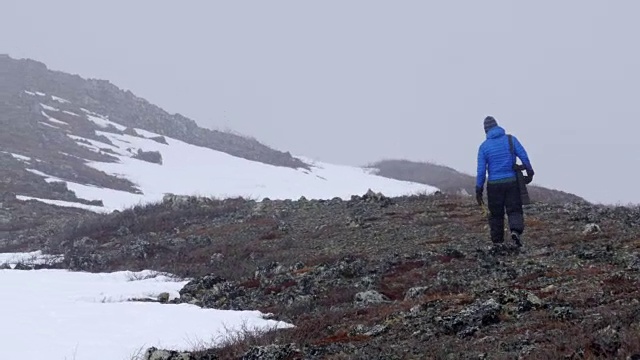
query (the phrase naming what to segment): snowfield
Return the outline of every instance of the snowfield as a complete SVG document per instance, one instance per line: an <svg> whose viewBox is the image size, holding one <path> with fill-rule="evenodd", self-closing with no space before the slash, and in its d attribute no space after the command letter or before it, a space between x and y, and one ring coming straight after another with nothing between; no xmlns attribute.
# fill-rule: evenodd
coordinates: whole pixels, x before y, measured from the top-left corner
<svg viewBox="0 0 640 360"><path fill-rule="evenodd" d="M303 157L298 158L313 166L310 170L279 167L235 157L226 153L189 144L166 136L166 145L150 139L161 135L142 129L133 129L141 136L124 135L108 132L109 127L122 131L127 127L110 120L104 116L80 107L84 117L104 130L95 130L96 135L102 135L111 140L111 144L70 134L65 134L79 145L97 153L107 153L118 158L119 163L87 162L87 165L112 175L128 179L137 185L144 195L80 184L39 172L48 181L64 181L79 198L103 201L104 207L89 207L85 205L67 202L63 204L50 199L30 198L36 200L66 206L74 206L100 212L109 212L137 205L161 200L165 194L194 195L221 198L242 197L260 200L266 197L273 199L297 199L303 196L309 199L330 199L336 197L348 199L353 195L362 195L370 189L388 196L395 196L436 192L436 188L421 184L390 179L376 175L368 169L317 162ZM162 164L150 163L133 157L139 150L159 152L162 157ZM54 119L43 111L43 118L60 125L67 123ZM61 110L43 105L46 110ZM21 194L23 199L28 198Z"/></svg>
<svg viewBox="0 0 640 360"><path fill-rule="evenodd" d="M4 293L0 300L0 317L4 326L0 327L3 358L10 359L130 360L137 354L151 346L181 350L190 350L203 343L214 345L226 335L225 330L238 331L243 328L258 329L291 327L292 325L265 319L263 314L257 311L235 311L204 309L188 304L161 304L153 302L133 302L127 300L147 298L155 299L163 292L169 293L171 299L179 296L178 292L187 282L150 271L135 272L91 273L72 272L64 270L15 270L5 269L0 271L0 285ZM21 261L52 261L36 253L0 254L0 264Z"/></svg>

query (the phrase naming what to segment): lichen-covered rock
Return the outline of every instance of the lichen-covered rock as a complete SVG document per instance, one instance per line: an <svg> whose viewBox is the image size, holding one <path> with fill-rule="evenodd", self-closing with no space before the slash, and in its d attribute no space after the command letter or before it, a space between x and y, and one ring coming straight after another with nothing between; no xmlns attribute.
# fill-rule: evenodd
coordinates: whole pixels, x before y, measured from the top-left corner
<svg viewBox="0 0 640 360"><path fill-rule="evenodd" d="M587 235L596 234L601 232L601 229L599 225L597 224L591 223L586 225L582 233L585 235Z"/></svg>
<svg viewBox="0 0 640 360"><path fill-rule="evenodd" d="M423 287L415 287L411 288L407 291L405 296L405 300L408 300L417 298L421 296L429 290L429 287L421 286Z"/></svg>
<svg viewBox="0 0 640 360"><path fill-rule="evenodd" d="M492 298L485 301L477 301L457 314L448 316L438 317L435 319L437 324L441 327L445 334L456 334L461 337L471 336L482 327L488 325L497 323L500 321L499 317L502 307L495 299Z"/></svg>
<svg viewBox="0 0 640 360"><path fill-rule="evenodd" d="M143 360L197 360L195 356L187 352L179 352L175 351L158 349L153 347L147 349L144 355Z"/></svg>
<svg viewBox="0 0 640 360"><path fill-rule="evenodd" d="M158 294L158 301L161 303L168 303L170 299L170 294L166 292L165 292Z"/></svg>
<svg viewBox="0 0 640 360"><path fill-rule="evenodd" d="M364 305L379 304L390 300L384 295L374 290L368 290L368 291L357 293L354 298L354 302Z"/></svg>
<svg viewBox="0 0 640 360"><path fill-rule="evenodd" d="M215 285L221 284L226 282L226 279L218 276L213 275L209 275L196 279L192 280L185 285L179 292L181 298L188 298L186 299L202 296L206 292L210 290L217 295L221 290Z"/></svg>
<svg viewBox="0 0 640 360"><path fill-rule="evenodd" d="M293 344L287 344L285 345L275 345L261 346L253 347L242 356L240 360L277 360L292 359L301 358L302 352Z"/></svg>
<svg viewBox="0 0 640 360"><path fill-rule="evenodd" d="M135 258L142 259L146 258L148 255L148 249L151 245L151 243L144 239L137 238L122 250L130 256Z"/></svg>
<svg viewBox="0 0 640 360"><path fill-rule="evenodd" d="M498 300L500 304L505 305L509 308L513 308L514 312L520 313L532 310L539 309L544 306L543 301L539 297L532 293L527 291L521 290L505 290L499 295Z"/></svg>
<svg viewBox="0 0 640 360"><path fill-rule="evenodd" d="M568 320L574 318L574 311L571 307L565 306L559 306L553 308L553 317L560 320Z"/></svg>

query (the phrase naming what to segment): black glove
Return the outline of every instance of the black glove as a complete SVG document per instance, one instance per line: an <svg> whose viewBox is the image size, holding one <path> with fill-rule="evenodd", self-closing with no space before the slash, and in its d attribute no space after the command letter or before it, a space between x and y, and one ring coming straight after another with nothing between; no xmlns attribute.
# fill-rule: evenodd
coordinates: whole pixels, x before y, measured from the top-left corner
<svg viewBox="0 0 640 360"><path fill-rule="evenodd" d="M525 183L525 184L529 184L532 182L534 174L534 172L532 168L526 170L527 174L528 175L524 177Z"/></svg>
<svg viewBox="0 0 640 360"><path fill-rule="evenodd" d="M483 195L483 188L481 187L477 187L476 190L476 199L478 203L479 206L481 206L484 204Z"/></svg>

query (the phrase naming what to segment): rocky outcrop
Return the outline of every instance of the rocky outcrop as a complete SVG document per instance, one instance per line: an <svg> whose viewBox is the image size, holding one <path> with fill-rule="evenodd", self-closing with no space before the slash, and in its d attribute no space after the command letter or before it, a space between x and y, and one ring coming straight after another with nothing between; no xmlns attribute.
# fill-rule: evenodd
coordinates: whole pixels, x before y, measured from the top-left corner
<svg viewBox="0 0 640 360"><path fill-rule="evenodd" d="M194 360L196 357L187 352L182 352L182 353L175 351L164 350L153 347L147 349L142 359L143 360Z"/></svg>
<svg viewBox="0 0 640 360"><path fill-rule="evenodd" d="M160 152L158 151L143 151L142 149L138 149L137 153L134 155L134 159L135 158L152 163L162 165L162 156Z"/></svg>

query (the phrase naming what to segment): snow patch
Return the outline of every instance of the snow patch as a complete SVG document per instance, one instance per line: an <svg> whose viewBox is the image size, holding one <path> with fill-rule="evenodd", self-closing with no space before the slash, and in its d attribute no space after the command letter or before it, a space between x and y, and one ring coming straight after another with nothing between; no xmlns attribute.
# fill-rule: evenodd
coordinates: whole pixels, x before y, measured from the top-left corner
<svg viewBox="0 0 640 360"><path fill-rule="evenodd" d="M103 128L108 128L110 125L121 131L124 131L127 127L109 120L104 117L92 115L90 114L85 114L88 119L88 120Z"/></svg>
<svg viewBox="0 0 640 360"><path fill-rule="evenodd" d="M33 92L29 92L31 91L24 90L24 94L25 93L32 96L36 96L37 95Z"/></svg>
<svg viewBox="0 0 640 360"><path fill-rule="evenodd" d="M52 182L64 182L65 180L59 178L54 176L49 175L36 169L26 168L25 170L36 175L41 176L45 178L44 180L49 183Z"/></svg>
<svg viewBox="0 0 640 360"><path fill-rule="evenodd" d="M41 110L41 114L45 117L46 117L48 121L56 124L65 125L69 125L69 124L63 121L58 120L48 115L46 112L42 111Z"/></svg>
<svg viewBox="0 0 640 360"><path fill-rule="evenodd" d="M63 111L63 113L74 116L79 117L80 117L80 115L76 113L69 111L65 111L67 110Z"/></svg>
<svg viewBox="0 0 640 360"><path fill-rule="evenodd" d="M200 341L210 342L225 331L224 326L233 331L239 331L243 323L254 329L293 327L289 324L265 319L264 314L258 311L240 311L205 309L189 304L161 304L153 302L132 302L127 299L146 298L156 299L165 291L172 298L179 296L178 292L188 281L178 281L172 277L148 271L140 272L88 273L54 269L22 271L0 269L0 285L5 296L0 297L0 316L8 326L0 327L0 338L3 344L3 357L9 359L60 359L93 360L129 359L141 349L153 346L187 351Z"/></svg>
<svg viewBox="0 0 640 360"><path fill-rule="evenodd" d="M62 125L70 125L67 122L61 121L51 117L49 117L48 120L49 121L53 123L59 124Z"/></svg>
<svg viewBox="0 0 640 360"><path fill-rule="evenodd" d="M46 105L41 103L42 108L48 111L51 111L60 112L60 110L56 108Z"/></svg>
<svg viewBox="0 0 640 360"><path fill-rule="evenodd" d="M120 131L124 131L127 127L117 123L109 120L108 117L91 111L84 108L79 109L84 112L88 120L103 128L107 128L111 125Z"/></svg>
<svg viewBox="0 0 640 360"><path fill-rule="evenodd" d="M41 121L39 123L48 127L56 129L61 129L58 127L45 122Z"/></svg>
<svg viewBox="0 0 640 360"><path fill-rule="evenodd" d="M138 205L145 203L145 196L124 191L98 187L90 185L81 184L59 178L34 169L27 168L26 170L34 174L44 177L46 182L62 182L66 183L69 190L75 193L78 198L88 200L102 200L105 207L99 207L76 203L68 202L62 206L83 208L84 209L97 212L111 212L114 210L121 210L128 207ZM59 200L55 200L32 198L32 199L56 205ZM122 177L122 174L112 174L115 176ZM28 196L22 196L23 200L28 199Z"/></svg>
<svg viewBox="0 0 640 360"><path fill-rule="evenodd" d="M78 198L89 200L102 200L105 211L110 212L146 203L146 196L123 191L80 184L68 181L66 181L68 189L74 192ZM120 174L113 174L114 176L118 176Z"/></svg>
<svg viewBox="0 0 640 360"><path fill-rule="evenodd" d="M135 131L140 135L147 138L150 138L164 136L153 132L138 128L134 128Z"/></svg>
<svg viewBox="0 0 640 360"><path fill-rule="evenodd" d="M45 97L46 95L45 93L39 92L35 92L35 94L37 94L39 96Z"/></svg>
<svg viewBox="0 0 640 360"><path fill-rule="evenodd" d="M53 95L51 97L53 100L58 102L61 103L66 104L64 103L69 103L71 102L67 100Z"/></svg>
<svg viewBox="0 0 640 360"><path fill-rule="evenodd" d="M9 154L16 159L24 162L28 162L32 160L32 158L27 156L21 155L20 154L3 151L1 152L8 154Z"/></svg>
<svg viewBox="0 0 640 360"><path fill-rule="evenodd" d="M86 161L86 159L75 155L64 152L59 151L60 154L65 155L63 156L71 157L85 161Z"/></svg>

